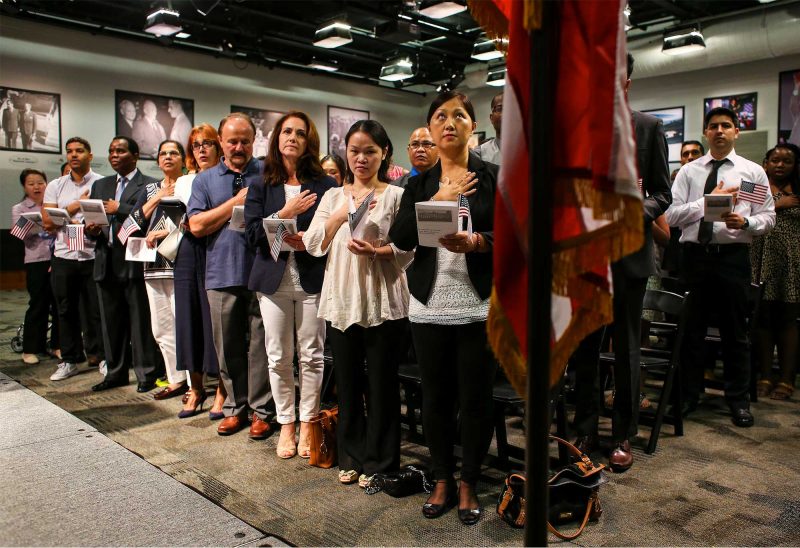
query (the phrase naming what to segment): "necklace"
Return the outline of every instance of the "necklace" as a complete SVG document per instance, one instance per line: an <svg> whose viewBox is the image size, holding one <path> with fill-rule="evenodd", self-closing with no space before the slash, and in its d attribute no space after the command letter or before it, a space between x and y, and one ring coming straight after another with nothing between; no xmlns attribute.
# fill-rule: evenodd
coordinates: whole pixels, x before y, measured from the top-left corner
<svg viewBox="0 0 800 548"><path fill-rule="evenodd" d="M351 188L350 192L356 204L360 204L370 193L376 189L368 187L359 195L355 195L357 194Z"/></svg>

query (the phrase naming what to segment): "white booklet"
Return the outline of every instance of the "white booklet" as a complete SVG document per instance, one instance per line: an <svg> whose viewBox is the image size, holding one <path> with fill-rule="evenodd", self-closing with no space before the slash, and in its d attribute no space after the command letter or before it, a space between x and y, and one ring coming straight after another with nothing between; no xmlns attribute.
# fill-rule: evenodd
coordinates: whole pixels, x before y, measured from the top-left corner
<svg viewBox="0 0 800 548"><path fill-rule="evenodd" d="M366 222L369 212L369 206L374 199L375 193L373 189L364 199L358 207L355 206L355 201L351 193L348 197L348 221L352 239L363 240L366 226Z"/></svg>
<svg viewBox="0 0 800 548"><path fill-rule="evenodd" d="M43 222L42 217L40 212L27 212L21 214L21 217L25 219L34 223L34 225L27 234L33 235L38 234L43 231Z"/></svg>
<svg viewBox="0 0 800 548"><path fill-rule="evenodd" d="M159 201L160 204L165 205L178 205L182 203L179 197L174 195L172 196L168 196L162 197Z"/></svg>
<svg viewBox="0 0 800 548"><path fill-rule="evenodd" d="M157 248L148 248L145 237L128 237L126 244L126 253L125 257L127 261L142 262L155 262L156 258Z"/></svg>
<svg viewBox="0 0 800 548"><path fill-rule="evenodd" d="M280 224L283 224L289 234L297 234L296 219L263 218L262 222L268 241L268 247L270 249L275 239L275 235ZM293 251L295 250L284 241L281 246L281 251Z"/></svg>
<svg viewBox="0 0 800 548"><path fill-rule="evenodd" d="M66 209L59 208L45 207L44 209L48 214L54 224L59 227L64 226L70 223L70 216Z"/></svg>
<svg viewBox="0 0 800 548"><path fill-rule="evenodd" d="M244 207L243 205L238 205L233 207L232 215L230 221L228 229L239 232L245 232L246 224L245 222Z"/></svg>
<svg viewBox="0 0 800 548"><path fill-rule="evenodd" d="M425 202L417 202L415 205L417 222L419 245L429 247L443 247L439 241L443 236L455 234L458 230L458 204L454 201L427 201Z"/></svg>
<svg viewBox="0 0 800 548"><path fill-rule="evenodd" d="M729 213L734 209L733 196L729 194L704 194L704 209L703 222L724 222L722 215Z"/></svg>
<svg viewBox="0 0 800 548"><path fill-rule="evenodd" d="M84 199L79 201L80 209L84 216L84 220L86 224L94 224L100 226L105 226L109 224L103 203L103 201L99 199Z"/></svg>

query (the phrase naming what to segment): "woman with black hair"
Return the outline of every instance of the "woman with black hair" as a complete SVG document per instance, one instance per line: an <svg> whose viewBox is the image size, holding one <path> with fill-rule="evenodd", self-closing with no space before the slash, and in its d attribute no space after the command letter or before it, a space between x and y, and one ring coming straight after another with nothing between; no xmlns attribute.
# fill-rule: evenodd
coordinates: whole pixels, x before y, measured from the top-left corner
<svg viewBox="0 0 800 548"><path fill-rule="evenodd" d="M764 397L769 396L775 400L787 400L793 395L798 351L798 318L800 314L800 213L800 150L795 144L783 143L769 150L764 158L763 165L768 177L775 204L776 222L774 229L766 235L754 238L751 248L751 261L754 281L764 283L763 295L759 310L755 346L760 362L760 379L757 384L758 395ZM772 377L773 352L776 345L780 367L780 379L775 383Z"/></svg>
<svg viewBox="0 0 800 548"><path fill-rule="evenodd" d="M421 510L426 518L437 518L458 503L459 520L471 526L480 519L481 509L475 492L482 461L488 450L492 434L492 389L497 364L487 342L486 323L492 280L493 214L498 166L484 162L469 152L468 141L476 126L473 106L466 95L451 91L439 95L431 104L427 115L428 126L439 153L439 162L426 172L409 179L390 237L400 249L416 249L414 261L408 271L408 282L411 293L409 316L414 344L422 378L423 422L426 439L431 454L436 487ZM419 247L415 203L426 201L456 201L460 195L467 196L473 231L460 231L440 239L441 247ZM460 444L463 450L460 487L457 492L454 478L455 464L453 452L457 431L455 408L460 409Z"/></svg>
<svg viewBox="0 0 800 548"><path fill-rule="evenodd" d="M329 322L328 336L333 354L339 409L338 435L339 481L346 484L358 481L360 486L366 487L374 474L392 472L400 467L400 406L397 376L402 335L408 314L408 289L404 271L413 257L413 251L403 252L392 245L388 232L397 214L403 189L388 184L387 172L391 159L389 154L390 142L384 127L374 120L361 120L352 126L346 136L347 175L343 186L329 190L323 197L312 222L303 239L307 249L313 256L328 256L320 301L319 316ZM351 231L348 215L351 203L363 215L361 223L354 223L355 236ZM368 372L364 376L364 361Z"/></svg>
<svg viewBox="0 0 800 548"><path fill-rule="evenodd" d="M344 160L336 154L330 154L324 156L320 161L322 167L326 174L336 180L337 185L342 186L346 170L346 168Z"/></svg>
<svg viewBox="0 0 800 548"><path fill-rule="evenodd" d="M302 458L310 458L310 421L318 414L324 366L323 355L326 323L317 316L326 260L307 253L301 237L310 224L323 195L337 184L325 174L319 161L319 135L310 117L303 112L293 111L284 115L276 122L265 163L263 184L250 186L245 204L246 234L248 245L257 251L249 280L249 289L256 291L265 329L265 340L271 389L281 430L276 450L279 458L288 459L299 453ZM295 220L298 233L286 237L285 241L292 251L282 251L273 257L263 223L264 218ZM295 387L293 367L295 348L297 349L300 393L299 409L300 429L299 443L295 435Z"/></svg>

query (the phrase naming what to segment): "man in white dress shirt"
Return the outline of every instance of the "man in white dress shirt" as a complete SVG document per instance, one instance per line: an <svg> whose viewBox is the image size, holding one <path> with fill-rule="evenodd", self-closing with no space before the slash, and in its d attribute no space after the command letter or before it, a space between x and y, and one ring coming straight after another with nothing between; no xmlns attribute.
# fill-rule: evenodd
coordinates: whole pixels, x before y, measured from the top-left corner
<svg viewBox="0 0 800 548"><path fill-rule="evenodd" d="M491 102L491 106L490 121L494 129L496 134L495 138L487 140L475 149L477 154L483 161L500 165L501 159L501 131L503 98L503 91L494 96Z"/></svg>
<svg viewBox="0 0 800 548"><path fill-rule="evenodd" d="M750 285L749 245L753 237L767 232L775 225L775 211L767 177L761 166L736 154L733 145L739 134L738 121L735 113L725 108L714 108L705 115L704 132L709 144L709 153L681 168L672 187L673 204L665 213L668 223L681 229L684 256L682 278L690 295L687 305L687 323L682 354L686 395L683 413L696 408L703 385L703 363L705 339L709 313L718 313L725 373L725 395L735 426L751 427L755 420L749 409L750 359L746 321L748 310L747 297ZM733 197L734 209L723 216L724 222L704 222L704 194L729 195Z"/></svg>

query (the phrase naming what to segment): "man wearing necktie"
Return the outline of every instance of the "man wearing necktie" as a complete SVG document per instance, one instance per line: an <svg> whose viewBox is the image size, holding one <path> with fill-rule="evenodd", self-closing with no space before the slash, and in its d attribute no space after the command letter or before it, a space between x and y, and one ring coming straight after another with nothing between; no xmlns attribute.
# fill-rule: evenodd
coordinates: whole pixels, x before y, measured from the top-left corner
<svg viewBox="0 0 800 548"><path fill-rule="evenodd" d="M103 200L109 223L108 227L89 224L85 231L97 240L94 277L98 287L107 369L106 379L91 388L94 392L128 384L128 370L132 363L138 382L138 392L145 392L154 388L156 379L164 373L163 359L152 336L149 307L144 284L142 263L125 261L125 246L120 242L118 234L123 222L133 210L139 196L149 184L158 183L155 179L143 175L136 167L140 149L134 140L117 135L109 146L109 163L117 174L95 181L89 198Z"/></svg>
<svg viewBox="0 0 800 548"><path fill-rule="evenodd" d="M767 177L761 166L736 154L733 145L739 134L737 114L726 108L713 108L704 117L704 132L709 144L709 153L681 168L672 187L673 205L665 214L669 225L682 229L683 258L681 278L690 294L687 304L687 322L682 357L685 397L683 413L696 409L703 386L703 370L705 338L710 313L718 314L723 356L725 397L735 426L748 427L755 423L749 408L750 356L746 319L748 312L747 298L751 276L750 272L749 245L753 236L767 233L775 225L775 211ZM705 222L704 217L704 194L729 195L733 197L734 209L723 216L725 222ZM742 185L766 191L762 193L745 193Z"/></svg>

